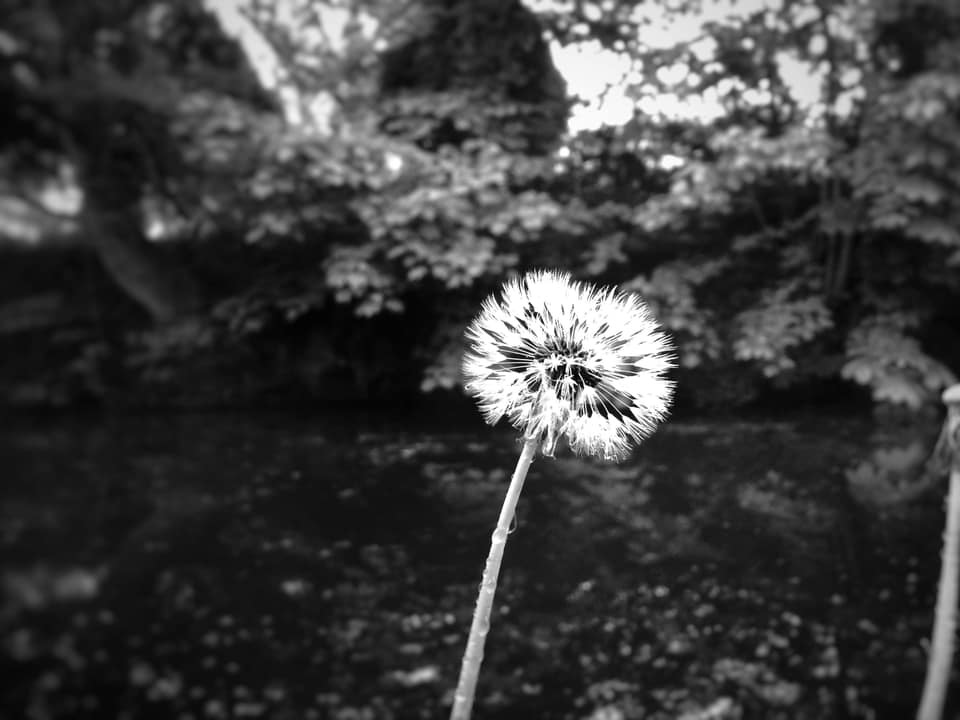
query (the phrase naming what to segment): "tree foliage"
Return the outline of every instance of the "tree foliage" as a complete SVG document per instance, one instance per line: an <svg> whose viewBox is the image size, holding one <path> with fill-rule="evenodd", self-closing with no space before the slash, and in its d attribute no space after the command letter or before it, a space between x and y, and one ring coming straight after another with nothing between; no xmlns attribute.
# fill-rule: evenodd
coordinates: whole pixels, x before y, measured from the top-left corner
<svg viewBox="0 0 960 720"><path fill-rule="evenodd" d="M641 291L677 340L683 380L698 403L745 401L767 386L786 387L835 376L863 386L878 400L920 407L953 379L947 365L960 359L957 292L960 263L960 66L960 14L946 3L784 0L703 23L697 36L671 41L659 23L690 20L711 3L521 3L517 0L332 0L327 3L248 3L237 22L274 59L275 88L266 87L225 21L224 5L161 0L73 6L2 0L6 22L0 38L0 93L15 112L4 118L0 145L6 234L23 242L29 232L92 249L108 287L95 294L51 280L43 292L80 300L83 331L65 340L61 383L101 389L110 371L132 380L254 374L260 392L290 374L314 390L342 375L371 393L392 384L430 390L458 386L461 331L481 299L508 274L536 266L566 267L579 276ZM625 89L634 111L624 123L573 132L566 124L577 108L551 55L551 45L615 52L630 64ZM13 343L63 320L52 308L30 323L2 323L0 340ZM68 187L84 198L79 209L51 223L50 189ZM33 299L13 286L0 299L8 310ZM814 80L798 93L797 74Z"/></svg>

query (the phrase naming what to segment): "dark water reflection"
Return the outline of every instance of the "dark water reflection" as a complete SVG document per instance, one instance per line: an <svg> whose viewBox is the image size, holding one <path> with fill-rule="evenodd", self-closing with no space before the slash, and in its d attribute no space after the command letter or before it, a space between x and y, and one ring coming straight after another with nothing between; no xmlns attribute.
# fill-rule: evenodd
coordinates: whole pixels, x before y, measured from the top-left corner
<svg viewBox="0 0 960 720"><path fill-rule="evenodd" d="M0 434L2 588L0 661L2 710L10 718L444 718L448 707L488 540L518 448L508 432L348 418L191 416L22 424ZM627 464L613 466L566 457L535 462L520 505L519 528L510 537L477 704L477 718L685 718L899 718L912 716L920 690L939 553L943 493L937 487L906 502L938 429L932 424L881 429L865 420L808 420L784 423L669 424Z"/></svg>

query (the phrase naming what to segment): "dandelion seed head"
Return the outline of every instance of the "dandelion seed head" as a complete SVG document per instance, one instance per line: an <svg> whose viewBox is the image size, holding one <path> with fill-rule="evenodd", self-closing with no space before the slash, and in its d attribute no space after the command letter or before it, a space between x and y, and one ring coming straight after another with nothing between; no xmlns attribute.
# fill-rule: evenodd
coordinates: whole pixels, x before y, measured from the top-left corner
<svg viewBox="0 0 960 720"><path fill-rule="evenodd" d="M529 438L543 438L543 454L552 455L558 439L564 436L574 452L621 460L632 446L649 436L667 413L674 385L664 376L674 362L671 345L638 295L571 281L569 274L552 271L535 271L505 283L500 299L490 296L466 332L469 346L463 365L467 391L476 398L487 421L493 425L505 416Z"/></svg>

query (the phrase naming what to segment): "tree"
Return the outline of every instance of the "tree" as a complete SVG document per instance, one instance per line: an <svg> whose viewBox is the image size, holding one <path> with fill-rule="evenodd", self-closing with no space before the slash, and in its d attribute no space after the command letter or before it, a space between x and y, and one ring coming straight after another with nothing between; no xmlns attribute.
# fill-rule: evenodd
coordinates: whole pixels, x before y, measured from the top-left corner
<svg viewBox="0 0 960 720"><path fill-rule="evenodd" d="M199 290L183 270L163 260L145 237L145 204L156 200L182 208L181 193L190 173L174 124L198 94L233 95L260 107L269 106L269 99L255 83L241 51L224 36L211 16L187 2L136 3L119 0L93 4L36 3L7 0L3 12L8 19L0 67L0 90L8 106L15 109L3 128L2 162L9 179L3 189L41 212L46 209L37 196L54 178L67 176L79 189L83 199L74 237L92 248L116 283L156 321L169 321L196 310L200 303Z"/></svg>
<svg viewBox="0 0 960 720"><path fill-rule="evenodd" d="M710 3L521 3L517 0L338 0L276 4L252 0L238 17L274 59L275 87L267 88L225 31L226 3L210 3L206 12L186 2L123 3L70 9L5 0L12 27L4 44L1 93L19 108L4 132L3 162L25 213L54 177L72 177L85 196L82 224L48 218L43 232L86 238L119 286L156 320L192 316L199 329L193 340L154 329L148 352L140 334L119 353L183 359L192 345L223 355L283 356L310 375L341 371L370 389L392 374L393 358L404 358L401 385L417 374L422 390L458 386L462 331L476 304L510 272L545 266L644 292L679 343L683 389L699 404L745 402L764 390L846 379L866 387L877 400L920 406L953 378L945 363L958 356L956 277L960 254L956 201L958 87L956 11L939 3L783 0L712 18L687 38L661 29L663 23L689 20ZM569 97L550 50L572 45L618 53L630 69L625 90L635 110L628 122L575 132L566 125L579 100ZM814 77L817 83L798 93L797 77Z"/></svg>

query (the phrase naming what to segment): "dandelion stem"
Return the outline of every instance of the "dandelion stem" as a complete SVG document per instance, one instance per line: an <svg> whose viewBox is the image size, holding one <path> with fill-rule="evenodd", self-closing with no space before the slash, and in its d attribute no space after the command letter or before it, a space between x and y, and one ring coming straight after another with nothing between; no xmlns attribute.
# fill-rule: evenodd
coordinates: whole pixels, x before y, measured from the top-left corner
<svg viewBox="0 0 960 720"><path fill-rule="evenodd" d="M958 593L958 581L957 574L960 569L960 385L954 385L944 393L944 401L949 405L944 435L951 470L946 510L944 541L930 652L921 702L917 715L917 720L939 720L942 715L948 686L954 647Z"/></svg>
<svg viewBox="0 0 960 720"><path fill-rule="evenodd" d="M503 502L496 528L492 535L490 548L484 570L468 639L464 653L458 683L454 696L450 720L470 720L481 663L483 658L485 641L490 627L490 617L501 564L509 529L526 476L539 444L539 438L527 438Z"/></svg>
<svg viewBox="0 0 960 720"><path fill-rule="evenodd" d="M920 708L917 716L918 720L938 720L942 717L953 652L953 638L956 621L958 541L960 534L960 471L954 469L950 476L950 485L947 504L947 521L935 613L927 671Z"/></svg>

